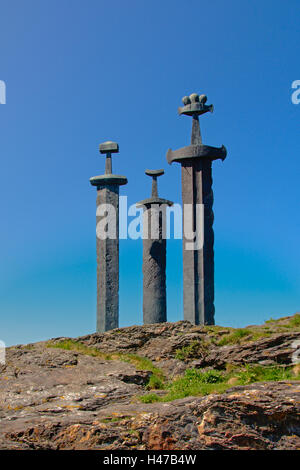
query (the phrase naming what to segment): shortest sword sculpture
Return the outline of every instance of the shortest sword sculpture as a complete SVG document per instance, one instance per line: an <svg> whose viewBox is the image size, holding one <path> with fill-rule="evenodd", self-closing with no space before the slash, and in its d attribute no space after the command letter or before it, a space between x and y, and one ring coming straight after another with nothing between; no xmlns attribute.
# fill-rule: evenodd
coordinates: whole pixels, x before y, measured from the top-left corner
<svg viewBox="0 0 300 470"><path fill-rule="evenodd" d="M152 177L152 194L150 198L140 201L136 206L144 208L143 227L143 320L144 324L160 323L167 321L166 294L166 208L174 204L171 201L158 197L157 182L157 178L165 173L163 169L160 170L146 170L145 174Z"/></svg>
<svg viewBox="0 0 300 470"><path fill-rule="evenodd" d="M90 178L90 183L97 188L97 210L96 214L97 234L96 242L97 246L97 332L103 332L119 327L119 186L127 184L127 178L124 176L112 174L112 153L119 153L119 147L117 143L109 141L99 145L100 154L106 154L105 170L105 174ZM102 229L107 228L106 232Z"/></svg>
<svg viewBox="0 0 300 470"><path fill-rule="evenodd" d="M183 289L184 319L194 324L204 324L209 325L214 324L214 243L213 220L212 161L218 159L225 160L227 153L225 146L219 148L203 145L200 131L199 116L213 110L213 106L206 105L207 96L194 93L189 96L185 96L182 100L184 106L178 109L179 114L187 115L192 117L192 124L191 145L173 151L169 149L167 153L167 160L169 164L176 162L180 163L182 167L182 192L183 214ZM201 226L203 238L203 246L194 249L187 248L191 241L185 235L191 232L195 232L197 224L201 222L196 218L198 204L204 206L204 221ZM184 216L185 212L191 207L191 220ZM189 228L184 225L189 224Z"/></svg>

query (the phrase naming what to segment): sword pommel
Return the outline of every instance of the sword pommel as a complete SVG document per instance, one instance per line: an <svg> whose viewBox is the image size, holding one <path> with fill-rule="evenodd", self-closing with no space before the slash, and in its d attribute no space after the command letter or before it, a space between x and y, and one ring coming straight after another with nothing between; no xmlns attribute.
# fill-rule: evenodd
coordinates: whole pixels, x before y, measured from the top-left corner
<svg viewBox="0 0 300 470"><path fill-rule="evenodd" d="M207 112L213 112L213 105L206 105L207 97L205 94L199 95L195 93L194 93L189 96L183 96L182 101L184 106L178 108L178 112L181 116L183 114L191 116L195 115L198 116L203 114Z"/></svg>

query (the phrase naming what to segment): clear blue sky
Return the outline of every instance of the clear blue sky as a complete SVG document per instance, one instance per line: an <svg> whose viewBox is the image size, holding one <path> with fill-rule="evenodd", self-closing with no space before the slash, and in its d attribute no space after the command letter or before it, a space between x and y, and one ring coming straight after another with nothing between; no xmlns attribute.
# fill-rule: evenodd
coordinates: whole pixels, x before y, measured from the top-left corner
<svg viewBox="0 0 300 470"><path fill-rule="evenodd" d="M96 320L95 189L90 186L89 178L104 171L104 162L98 151L98 143L113 139L120 144L120 154L114 160L115 171L128 177L129 184L120 190L133 203L150 195L150 181L144 174L145 168L165 168L165 174L159 181L160 195L176 202L181 202L180 165L168 166L165 157L168 147L175 149L190 143L190 118L176 115L182 96L195 92L208 94L208 104L214 103L215 112L200 118L204 143L228 148L228 156L224 163L218 161L213 164L215 204L215 289L216 323L226 325L241 326L295 313L299 308L299 286L300 270L299 247L300 106L291 103L292 82L300 78L299 56L300 42L300 0L196 0L71 0L0 0L0 77L7 85L7 105L0 105L0 189L1 193L0 338L8 344L24 343L56 336L76 336L95 331ZM120 326L142 323L142 241L125 241L120 242ZM168 319L173 322L182 318L181 240L168 243Z"/></svg>

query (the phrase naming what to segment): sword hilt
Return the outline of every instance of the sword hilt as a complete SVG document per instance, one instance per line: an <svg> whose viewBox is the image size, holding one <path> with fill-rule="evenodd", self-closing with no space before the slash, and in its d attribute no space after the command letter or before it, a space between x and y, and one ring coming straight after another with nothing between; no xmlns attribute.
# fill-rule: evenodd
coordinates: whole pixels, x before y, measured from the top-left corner
<svg viewBox="0 0 300 470"><path fill-rule="evenodd" d="M119 151L119 145L115 142L109 141L107 141L99 145L99 150L101 154L106 154L105 170L105 174L112 174L112 161L111 154L114 153L118 153Z"/></svg>
<svg viewBox="0 0 300 470"><path fill-rule="evenodd" d="M145 174L152 177L152 197L158 197L157 182L157 177L158 177L164 174L164 170L163 169L155 170L148 170L148 168L145 172Z"/></svg>

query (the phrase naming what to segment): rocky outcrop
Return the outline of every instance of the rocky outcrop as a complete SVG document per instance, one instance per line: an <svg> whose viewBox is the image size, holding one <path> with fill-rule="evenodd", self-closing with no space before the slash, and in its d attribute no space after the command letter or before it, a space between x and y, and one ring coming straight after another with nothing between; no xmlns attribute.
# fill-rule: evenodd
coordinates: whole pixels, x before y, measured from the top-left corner
<svg viewBox="0 0 300 470"><path fill-rule="evenodd" d="M84 411L66 412L46 417L37 413L33 416L22 416L16 421L7 421L5 427L1 426L0 448L13 449L95 449L111 450L115 449L162 450L198 450L207 449L214 450L229 449L233 450L300 449L299 392L300 388L299 382L256 384L244 387L235 387L223 394L199 398L192 397L168 403L158 403L150 405L140 404L120 404L113 406L98 406L97 413L89 408Z"/></svg>
<svg viewBox="0 0 300 470"><path fill-rule="evenodd" d="M82 350L63 349L47 346L59 346L64 338L57 338L49 342L9 348L6 355L6 366L0 366L0 449L129 449L148 450L245 449L300 449L299 395L300 387L299 381L265 382L233 387L221 394L212 394L205 397L189 397L169 402L141 403L138 397L148 393L147 385L155 367L163 370L167 380L184 373L185 369L193 367L206 370L210 368L222 370L229 364L240 365L252 363L265 365L276 364L283 367L291 365L295 354L295 341L300 339L299 328L283 327L291 321L286 319L273 327L251 327L235 336L235 330L218 327L196 327L187 322L169 323L158 325L135 326L100 334L94 334L78 338L72 343L82 345ZM147 371L147 361L141 371L134 355L153 360L153 365ZM167 392L156 390L159 396ZM86 350L94 352L90 356Z"/></svg>
<svg viewBox="0 0 300 470"><path fill-rule="evenodd" d="M253 363L265 365L280 364L290 365L292 361L292 356L295 352L295 348L293 346L294 341L300 338L300 334L296 332L294 333L286 333L276 334L273 336L261 339L241 345L225 346L217 348L213 348L207 355L203 355L200 359L193 362L194 367L201 367L212 366L216 368L223 368L227 363L234 364L253 364Z"/></svg>
<svg viewBox="0 0 300 470"><path fill-rule="evenodd" d="M181 321L182 322L128 327L101 334L95 334L82 337L77 339L88 346L93 347L102 352L136 353L159 363L161 368L165 370L167 374L174 375L180 374L187 367L211 367L223 369L227 364L250 364L254 363L263 365L282 364L288 365L292 363L292 357L295 352L294 342L299 340L298 349L300 345L300 328L287 329L285 319L281 323L277 323L272 327L247 327L244 331L249 331L249 335L243 337L233 345L229 344L222 346L218 345L219 340L230 335L234 330L229 328L193 326L189 322ZM194 353L185 356L183 361L177 361L178 351L186 349L193 344ZM259 339L252 340L255 336Z"/></svg>

